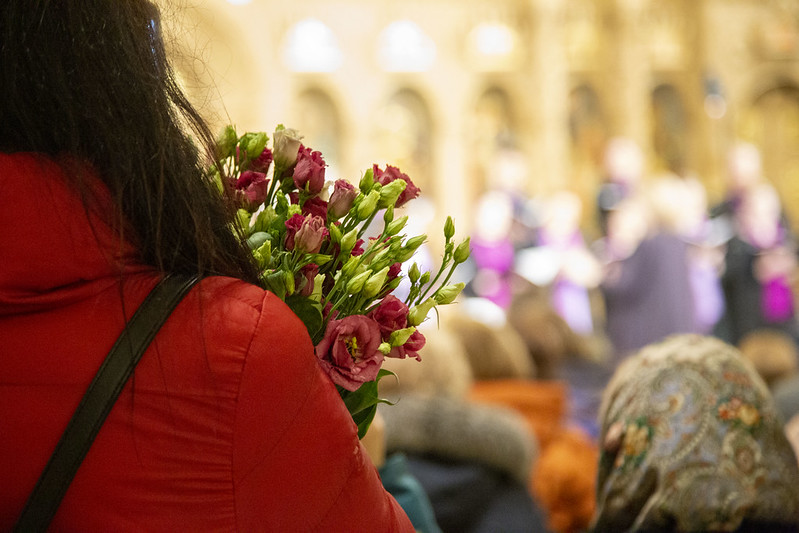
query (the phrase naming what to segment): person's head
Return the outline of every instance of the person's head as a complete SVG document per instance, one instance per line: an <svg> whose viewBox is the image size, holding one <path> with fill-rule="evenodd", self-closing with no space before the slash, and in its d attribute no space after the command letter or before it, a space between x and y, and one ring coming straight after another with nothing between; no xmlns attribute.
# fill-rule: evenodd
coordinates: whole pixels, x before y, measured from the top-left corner
<svg viewBox="0 0 799 533"><path fill-rule="evenodd" d="M679 335L646 347L620 365L606 389L600 411L601 432L595 531L733 531L742 526L799 523L799 497L795 485L799 475L799 468L768 389L749 362L733 347L715 338L695 335Z"/></svg>
<svg viewBox="0 0 799 533"><path fill-rule="evenodd" d="M569 241L580 228L583 207L580 197L572 191L562 189L554 192L546 198L543 208L542 226L546 230L547 236L557 241Z"/></svg>
<svg viewBox="0 0 799 533"><path fill-rule="evenodd" d="M535 297L519 297L514 300L508 311L508 322L522 338L529 354L534 363L537 370L536 376L540 379L552 379L557 376L558 368L564 359L571 357L579 357L586 356L587 350L581 338L572 330L568 324L554 309L548 301Z"/></svg>
<svg viewBox="0 0 799 533"><path fill-rule="evenodd" d="M645 163L643 152L636 142L631 139L623 137L617 137L611 139L607 144L604 154L604 168L609 181L631 187L636 185L641 179L644 171Z"/></svg>
<svg viewBox="0 0 799 533"><path fill-rule="evenodd" d="M394 372L396 377L389 376L381 379L379 386L381 397L385 397L393 401L399 401L406 394L410 393L434 396L439 395L458 400L464 399L473 384L473 374L466 351L458 337L447 328L425 328L426 343L420 352L421 361L410 359L385 358L382 369Z"/></svg>
<svg viewBox="0 0 799 533"><path fill-rule="evenodd" d="M528 355L524 342L515 330L508 324L490 324L466 312L450 313L441 323L448 329L454 333L464 347L475 380L512 379L527 379L533 377L537 370Z"/></svg>
<svg viewBox="0 0 799 533"><path fill-rule="evenodd" d="M756 183L762 179L762 164L760 152L756 146L750 143L739 141L734 144L729 150L727 157L727 173L728 185L732 193L737 193Z"/></svg>
<svg viewBox="0 0 799 533"><path fill-rule="evenodd" d="M796 373L799 368L799 356L795 342L791 336L779 330L765 328L755 330L744 336L737 345L744 357L750 361L769 387L773 387L777 382Z"/></svg>
<svg viewBox="0 0 799 533"><path fill-rule="evenodd" d="M167 60L161 35L158 9L147 0L4 0L0 9L0 148L4 152L35 152L48 155L61 162L72 185L91 209L93 185L84 165L88 161L108 188L116 205L117 219L110 222L140 247L143 261L161 270L228 274L253 281L257 280L253 260L231 230L232 213L203 169L207 160L199 155L214 139L178 86Z"/></svg>
<svg viewBox="0 0 799 533"><path fill-rule="evenodd" d="M779 194L775 187L764 180L748 187L741 195L737 216L739 229L750 242L757 246L770 247L776 244L780 236L780 221L782 209Z"/></svg>

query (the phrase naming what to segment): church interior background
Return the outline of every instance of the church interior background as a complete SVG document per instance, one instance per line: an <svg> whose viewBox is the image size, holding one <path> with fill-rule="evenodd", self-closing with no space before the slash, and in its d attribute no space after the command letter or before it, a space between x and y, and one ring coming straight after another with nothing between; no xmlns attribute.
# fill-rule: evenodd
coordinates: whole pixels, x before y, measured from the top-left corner
<svg viewBox="0 0 799 533"><path fill-rule="evenodd" d="M736 139L752 142L761 150L765 176L778 188L795 231L799 222L799 3L795 0L403 0L294 0L189 0L164 17L177 23L172 30L178 73L189 94L216 128L231 122L240 130L271 130L278 122L302 131L307 145L322 151L329 165L328 177L357 180L372 163L393 163L413 178L440 216L451 213L460 229L468 231L479 194L494 188L514 189L530 197L566 188L584 200L583 222L588 236L595 228L594 200L602 177L602 153L608 139L626 136L644 148L649 176L667 172L696 177L706 186L711 202L720 200L725 190L725 153Z"/></svg>

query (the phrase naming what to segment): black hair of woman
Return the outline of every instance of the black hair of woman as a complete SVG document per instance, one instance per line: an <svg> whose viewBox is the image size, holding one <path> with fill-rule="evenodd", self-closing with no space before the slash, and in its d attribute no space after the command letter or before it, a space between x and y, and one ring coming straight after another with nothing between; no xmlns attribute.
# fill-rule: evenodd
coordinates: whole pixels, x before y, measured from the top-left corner
<svg viewBox="0 0 799 533"><path fill-rule="evenodd" d="M93 206L84 166L71 164L74 160L90 162L110 192L115 206L117 228L123 238L138 244L144 262L162 271L225 275L258 283L257 268L242 239L231 230L234 211L204 170L212 155L213 134L180 89L166 57L157 6L146 0L4 0L0 13L0 152L39 152L59 160L89 209Z"/></svg>

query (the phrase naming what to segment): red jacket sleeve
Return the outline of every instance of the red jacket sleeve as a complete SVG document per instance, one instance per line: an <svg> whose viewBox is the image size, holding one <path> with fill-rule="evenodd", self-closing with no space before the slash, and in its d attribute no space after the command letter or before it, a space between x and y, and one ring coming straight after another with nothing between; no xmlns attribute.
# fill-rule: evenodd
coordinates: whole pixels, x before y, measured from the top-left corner
<svg viewBox="0 0 799 533"><path fill-rule="evenodd" d="M299 319L273 295L266 293L242 374L234 431L234 482L239 531L252 531L268 529L278 531L414 531L410 521L394 499L385 491L376 471L357 437L356 428L334 386L316 362L311 341Z"/></svg>

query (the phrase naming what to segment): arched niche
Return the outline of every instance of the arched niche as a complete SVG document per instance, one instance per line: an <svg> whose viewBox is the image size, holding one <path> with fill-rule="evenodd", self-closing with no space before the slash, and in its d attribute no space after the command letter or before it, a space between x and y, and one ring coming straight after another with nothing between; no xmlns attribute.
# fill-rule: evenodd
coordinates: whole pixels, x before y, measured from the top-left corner
<svg viewBox="0 0 799 533"><path fill-rule="evenodd" d="M739 137L755 144L761 151L764 177L774 184L778 191L794 231L799 233L799 86L790 81L782 81L754 96L750 107L741 114L737 133Z"/></svg>
<svg viewBox="0 0 799 533"><path fill-rule="evenodd" d="M689 132L688 120L683 99L676 87L667 83L656 86L651 92L651 111L652 115L651 144L654 154L654 166L659 170L674 172L679 175L684 175L688 169L687 152L687 147Z"/></svg>
<svg viewBox="0 0 799 533"><path fill-rule="evenodd" d="M401 88L392 94L379 110L375 122L378 151L382 163L397 167L408 175L416 185L420 187L424 196L430 197L434 196L434 156L435 130L428 103L416 90L409 88Z"/></svg>
<svg viewBox="0 0 799 533"><path fill-rule="evenodd" d="M322 153L328 166L326 174L329 179L345 178L357 182L358 177L348 177L340 174L343 162L343 138L344 134L339 107L327 91L320 87L312 86L304 89L297 94L293 100L291 115L293 122L285 126L298 129L303 136L303 144Z"/></svg>
<svg viewBox="0 0 799 533"><path fill-rule="evenodd" d="M604 107L594 87L589 83L581 83L572 88L569 94L569 104L568 125L570 144L570 189L578 195L585 206L593 206L603 177L603 158L605 146L609 133ZM589 221L594 219L594 215L585 209L582 216Z"/></svg>

